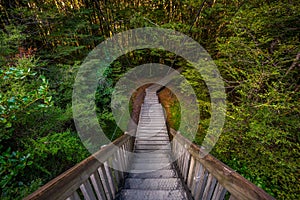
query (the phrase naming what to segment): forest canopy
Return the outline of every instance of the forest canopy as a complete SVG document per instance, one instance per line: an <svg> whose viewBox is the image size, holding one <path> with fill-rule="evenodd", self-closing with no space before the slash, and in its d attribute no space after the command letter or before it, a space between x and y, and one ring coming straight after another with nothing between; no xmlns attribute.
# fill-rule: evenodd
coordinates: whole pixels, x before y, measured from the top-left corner
<svg viewBox="0 0 300 200"><path fill-rule="evenodd" d="M211 153L217 158L277 199L300 199L299 189L300 175L299 169L300 147L300 64L300 7L299 2L291 0L272 1L204 0L197 1L175 0L162 1L88 0L0 0L0 165L0 199L20 199L87 157L89 153L82 144L77 134L72 115L72 89L78 68L90 51L107 38L130 29L142 27L158 27L176 30L189 36L201 44L211 56L218 67L225 85L227 98L227 107L226 120L222 135ZM117 59L106 72L106 84L99 84L96 95L97 113L100 124L110 138L115 139L123 133L117 128L110 107L110 100L114 85L124 73L136 66L147 63L161 63L180 70L182 75L188 80L197 94L201 117L195 142L200 145L209 125L211 111L209 94L203 78L190 67L184 59L169 52L156 49L141 49L129 53ZM175 129L178 121L178 101L169 99L171 105L169 122Z"/></svg>

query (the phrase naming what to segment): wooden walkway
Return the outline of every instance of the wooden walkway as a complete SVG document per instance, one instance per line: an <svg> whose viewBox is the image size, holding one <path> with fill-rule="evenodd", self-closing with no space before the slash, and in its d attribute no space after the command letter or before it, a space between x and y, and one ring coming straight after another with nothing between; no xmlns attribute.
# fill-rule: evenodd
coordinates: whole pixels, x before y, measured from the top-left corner
<svg viewBox="0 0 300 200"><path fill-rule="evenodd" d="M138 127L124 134L75 166L58 176L25 198L24 200L117 200L123 199L138 200L166 200L170 199L183 200L187 199L204 200L275 200L275 199L220 161L209 154L204 157L201 149L198 145L194 144L179 133L172 129L168 130L165 124L165 118L163 109L156 94L158 87L150 86L146 91L146 96L141 109ZM173 164L172 157L177 158Z"/></svg>
<svg viewBox="0 0 300 200"><path fill-rule="evenodd" d="M172 162L171 153L171 147L165 120L164 110L159 102L155 91L151 91L151 89L146 89L146 95L141 109L139 123L137 129L134 150L135 155L132 159L132 163L129 168L130 173L128 175L125 179L125 183L117 196L117 199L132 200L145 200L149 199L156 200L187 199L187 195L184 189L183 184L176 171Z"/></svg>

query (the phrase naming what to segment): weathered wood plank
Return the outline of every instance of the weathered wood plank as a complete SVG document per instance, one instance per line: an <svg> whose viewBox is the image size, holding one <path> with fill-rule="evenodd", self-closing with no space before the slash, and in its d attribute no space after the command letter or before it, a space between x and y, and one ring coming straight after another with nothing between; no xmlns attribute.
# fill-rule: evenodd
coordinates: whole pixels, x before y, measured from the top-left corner
<svg viewBox="0 0 300 200"><path fill-rule="evenodd" d="M108 180L109 185L112 191L112 195L114 199L115 198L116 190L117 192L117 187L114 180L113 173L112 169L109 167L108 162L109 162L111 166L112 162L110 158L108 161L104 163L104 166Z"/></svg>
<svg viewBox="0 0 300 200"><path fill-rule="evenodd" d="M94 172L91 176L90 178L93 186L95 190L96 195L99 200L105 200L107 199L105 193L103 185L100 177L98 172Z"/></svg>
<svg viewBox="0 0 300 200"><path fill-rule="evenodd" d="M195 161L194 157L191 157L190 169L189 170L190 173L188 175L188 179L187 184L188 188L191 188L192 186L193 181L195 172L194 168L195 170Z"/></svg>
<svg viewBox="0 0 300 200"><path fill-rule="evenodd" d="M117 153L117 157L118 163L117 161L119 173L120 177L120 180L118 184L119 184L123 181L124 177L125 167L124 158L122 156L122 149L121 147Z"/></svg>
<svg viewBox="0 0 300 200"><path fill-rule="evenodd" d="M213 193L214 189L216 185L217 180L211 175L213 174L209 174L206 184L206 185L202 198L204 200L210 200Z"/></svg>
<svg viewBox="0 0 300 200"><path fill-rule="evenodd" d="M128 153L129 149L128 145L129 147L130 143L126 143L126 145L122 146L121 157L123 158L124 162L124 172L128 170L129 157Z"/></svg>
<svg viewBox="0 0 300 200"><path fill-rule="evenodd" d="M195 192L194 190L195 196L194 194L196 200L197 199L202 199L202 198L207 181L208 172L206 170L199 162L197 162L197 166L199 163L199 168L198 173L196 173L194 178L196 181L196 187L194 188Z"/></svg>
<svg viewBox="0 0 300 200"><path fill-rule="evenodd" d="M201 179L201 174L200 163L198 162L195 163L195 169L194 167L195 173L195 175L192 180L191 191L192 195L195 196L197 191L199 190L199 182Z"/></svg>
<svg viewBox="0 0 300 200"><path fill-rule="evenodd" d="M177 147L179 150L178 155L179 153L178 164L179 162L178 166L179 164L179 168L182 174L183 168L183 161L184 157L183 153L183 149L182 145L180 145Z"/></svg>
<svg viewBox="0 0 300 200"><path fill-rule="evenodd" d="M109 183L108 178L104 165L101 165L101 166L98 170L100 176L104 187L105 193L106 191L106 196L111 200L114 198L113 195L113 191Z"/></svg>
<svg viewBox="0 0 300 200"><path fill-rule="evenodd" d="M112 168L110 168L110 170L112 173L112 177L115 183L114 186L115 184L116 189L118 189L118 186L121 180L121 179L118 169L117 171L118 167L118 162L119 162L116 156L116 154L114 154L111 160Z"/></svg>
<svg viewBox="0 0 300 200"><path fill-rule="evenodd" d="M223 200L227 191L222 185L218 182L214 191L212 199L215 200Z"/></svg>
<svg viewBox="0 0 300 200"><path fill-rule="evenodd" d="M189 168L190 159L190 155L186 150L185 148L184 151L184 162L182 176L183 174L183 180L185 181L187 180L187 176Z"/></svg>
<svg viewBox="0 0 300 200"><path fill-rule="evenodd" d="M80 184L80 189L83 195L85 200L97 200L94 193L90 183L89 180L86 180L81 186Z"/></svg>

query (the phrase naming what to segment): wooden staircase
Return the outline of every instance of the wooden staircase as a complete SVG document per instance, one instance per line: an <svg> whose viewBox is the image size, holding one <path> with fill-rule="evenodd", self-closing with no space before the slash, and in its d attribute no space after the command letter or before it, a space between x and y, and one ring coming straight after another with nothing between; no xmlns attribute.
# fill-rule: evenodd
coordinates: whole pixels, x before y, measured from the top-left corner
<svg viewBox="0 0 300 200"><path fill-rule="evenodd" d="M270 195L247 180L226 165L209 154L202 158L203 153L200 147L194 144L173 129L167 130L163 108L159 103L156 91L161 87L153 86L146 89L146 96L141 109L139 123L136 130L131 130L98 151L75 166L52 180L24 199L27 200L37 199L42 200L111 200L115 199L146 200L172 199L219 200L227 199L232 200L275 200ZM172 162L172 158L176 158L175 162Z"/></svg>
<svg viewBox="0 0 300 200"><path fill-rule="evenodd" d="M129 173L125 180L125 183L117 196L117 199L132 200L170 200L187 199L187 195L182 182L172 163L171 147L168 133L165 121L165 117L163 107L159 102L155 91L146 88L146 95L141 110L139 122L137 129L134 150L135 155L133 157Z"/></svg>

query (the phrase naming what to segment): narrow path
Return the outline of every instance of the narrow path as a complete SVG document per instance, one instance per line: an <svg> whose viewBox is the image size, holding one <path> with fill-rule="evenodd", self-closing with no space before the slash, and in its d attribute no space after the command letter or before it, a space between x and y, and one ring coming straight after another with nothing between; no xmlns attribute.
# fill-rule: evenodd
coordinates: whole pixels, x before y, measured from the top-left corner
<svg viewBox="0 0 300 200"><path fill-rule="evenodd" d="M162 106L159 102L155 90L146 89L146 94L144 102L141 109L140 117L136 135L135 150L134 149L135 154L131 162L130 172L126 178L123 188L117 196L117 199L132 200L174 200L187 199L187 195L184 189L181 181L175 169L171 159L171 148L165 122L164 112Z"/></svg>

